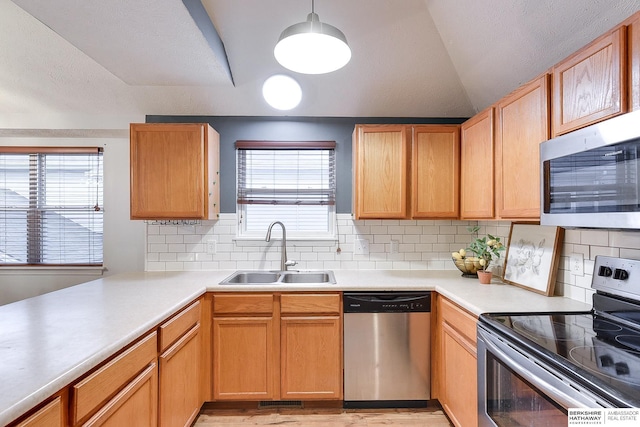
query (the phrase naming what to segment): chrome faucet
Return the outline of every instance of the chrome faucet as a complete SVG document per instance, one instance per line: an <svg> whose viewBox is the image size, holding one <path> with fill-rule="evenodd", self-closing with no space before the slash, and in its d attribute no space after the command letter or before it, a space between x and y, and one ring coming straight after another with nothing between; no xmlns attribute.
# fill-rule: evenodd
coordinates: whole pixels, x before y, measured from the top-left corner
<svg viewBox="0 0 640 427"><path fill-rule="evenodd" d="M282 222L278 221L274 221L269 225L265 240L265 241L269 242L271 238L271 232L274 225L279 224L282 228L282 241L281 258L280 271L286 271L289 266L293 266L298 263L295 261L291 261L287 260L286 245L286 231L285 226Z"/></svg>

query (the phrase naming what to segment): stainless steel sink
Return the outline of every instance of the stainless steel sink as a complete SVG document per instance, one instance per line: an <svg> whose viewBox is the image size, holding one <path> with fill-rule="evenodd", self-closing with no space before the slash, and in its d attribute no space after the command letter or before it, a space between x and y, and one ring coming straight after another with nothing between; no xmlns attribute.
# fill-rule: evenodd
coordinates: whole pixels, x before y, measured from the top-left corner
<svg viewBox="0 0 640 427"><path fill-rule="evenodd" d="M239 284L256 285L273 285L296 284L335 284L336 282L333 272L328 270L320 271L303 271L289 270L287 271L237 271L220 282L221 285L235 285Z"/></svg>

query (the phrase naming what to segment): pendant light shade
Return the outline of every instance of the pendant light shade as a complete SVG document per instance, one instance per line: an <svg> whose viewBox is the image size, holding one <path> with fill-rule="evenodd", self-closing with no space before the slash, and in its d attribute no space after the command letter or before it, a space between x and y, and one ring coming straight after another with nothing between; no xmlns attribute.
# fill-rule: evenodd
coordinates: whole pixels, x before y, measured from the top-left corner
<svg viewBox="0 0 640 427"><path fill-rule="evenodd" d="M337 28L325 23L320 22L318 15L314 12L312 0L312 12L307 16L307 20L290 26L283 31L274 50L274 56L281 65L292 71L305 74L324 74L340 69L348 63L351 57L351 52L344 34Z"/></svg>

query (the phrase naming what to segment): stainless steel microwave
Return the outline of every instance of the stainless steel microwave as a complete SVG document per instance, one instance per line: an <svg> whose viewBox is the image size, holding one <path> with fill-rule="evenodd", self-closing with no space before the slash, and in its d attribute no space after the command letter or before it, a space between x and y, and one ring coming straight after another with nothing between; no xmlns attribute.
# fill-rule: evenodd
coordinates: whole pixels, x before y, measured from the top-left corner
<svg viewBox="0 0 640 427"><path fill-rule="evenodd" d="M544 142L540 145L541 183L541 224L568 227L606 228L621 229L640 229L640 110L619 116Z"/></svg>

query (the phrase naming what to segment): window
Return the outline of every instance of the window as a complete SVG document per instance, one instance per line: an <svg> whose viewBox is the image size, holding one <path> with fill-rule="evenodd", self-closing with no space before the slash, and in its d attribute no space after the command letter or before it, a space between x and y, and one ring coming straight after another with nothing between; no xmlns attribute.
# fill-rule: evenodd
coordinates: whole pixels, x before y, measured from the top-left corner
<svg viewBox="0 0 640 427"><path fill-rule="evenodd" d="M98 148L0 147L0 266L60 266L64 265L99 266L103 264L103 182L102 149Z"/></svg>
<svg viewBox="0 0 640 427"><path fill-rule="evenodd" d="M265 141L236 141L237 152L238 188L237 196L240 237L264 237L270 223L277 220L283 222L287 229L287 237L300 238L320 238L331 239L335 238L335 193L336 189L335 150L335 142L329 141L287 142Z"/></svg>

